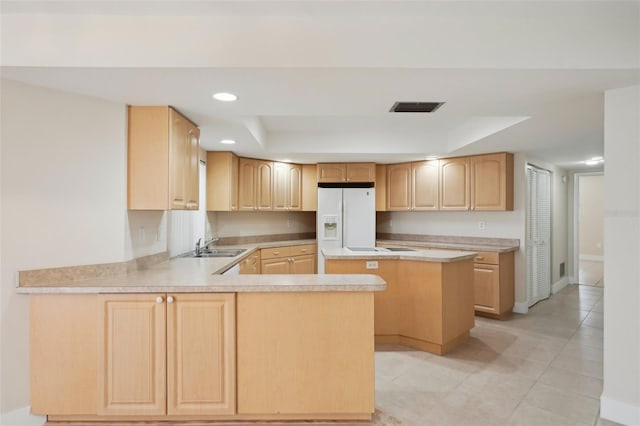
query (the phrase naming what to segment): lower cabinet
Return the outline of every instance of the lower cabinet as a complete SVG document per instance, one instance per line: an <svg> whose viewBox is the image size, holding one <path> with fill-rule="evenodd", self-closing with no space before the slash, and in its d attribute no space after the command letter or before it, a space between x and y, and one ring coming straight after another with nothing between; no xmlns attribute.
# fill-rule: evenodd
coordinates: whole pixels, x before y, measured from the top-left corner
<svg viewBox="0 0 640 426"><path fill-rule="evenodd" d="M479 252L474 260L474 301L476 314L493 318L498 318L502 319L511 315L514 304L514 256L513 252L506 253L484 252Z"/></svg>
<svg viewBox="0 0 640 426"><path fill-rule="evenodd" d="M316 248L314 244L309 245L289 246L264 249L261 250L261 274L312 274L316 273Z"/></svg>
<svg viewBox="0 0 640 426"><path fill-rule="evenodd" d="M145 417L172 415L211 415L232 414L236 413L236 392L235 293L152 294L133 294L31 296L31 388L32 410L33 414L62 415L96 415Z"/></svg>
<svg viewBox="0 0 640 426"><path fill-rule="evenodd" d="M256 250L256 251L240 262L240 274L261 274L261 255L260 250Z"/></svg>

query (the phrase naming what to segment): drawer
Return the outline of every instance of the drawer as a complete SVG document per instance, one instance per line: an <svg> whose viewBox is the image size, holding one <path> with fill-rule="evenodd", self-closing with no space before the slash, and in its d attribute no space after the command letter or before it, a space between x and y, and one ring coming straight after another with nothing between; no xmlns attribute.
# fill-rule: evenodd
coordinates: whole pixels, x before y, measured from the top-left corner
<svg viewBox="0 0 640 426"><path fill-rule="evenodd" d="M264 260L290 256L290 246L285 246L283 247L278 247L263 249L261 251L261 259Z"/></svg>
<svg viewBox="0 0 640 426"><path fill-rule="evenodd" d="M295 256L311 254L315 254L316 252L316 245L314 244L309 244L307 245L303 245L291 246L289 247L291 256Z"/></svg>
<svg viewBox="0 0 640 426"><path fill-rule="evenodd" d="M499 264L499 253L493 252L478 252L474 260L475 263L491 264L495 264L495 265Z"/></svg>

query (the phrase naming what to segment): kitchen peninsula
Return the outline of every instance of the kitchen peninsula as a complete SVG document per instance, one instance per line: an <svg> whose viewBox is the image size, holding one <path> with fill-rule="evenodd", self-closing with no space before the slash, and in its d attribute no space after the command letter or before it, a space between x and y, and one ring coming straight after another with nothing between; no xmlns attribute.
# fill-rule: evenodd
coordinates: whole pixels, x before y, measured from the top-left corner
<svg viewBox="0 0 640 426"><path fill-rule="evenodd" d="M477 253L465 251L401 249L397 251L381 248L372 249L343 248L339 249L323 249L326 274L349 274L376 273L387 282L387 290L374 294L375 304L375 341L379 344L401 344L441 355L448 352L468 338L470 329L474 327L474 274L473 259Z"/></svg>
<svg viewBox="0 0 640 426"><path fill-rule="evenodd" d="M112 421L313 420L369 420L374 410L374 379L373 294L385 288L385 281L374 275L219 275L221 262L238 263L253 252L249 250L234 259L175 258L143 270L120 276L19 287L17 291L30 296L31 411L35 414L47 414L49 421L71 422Z"/></svg>

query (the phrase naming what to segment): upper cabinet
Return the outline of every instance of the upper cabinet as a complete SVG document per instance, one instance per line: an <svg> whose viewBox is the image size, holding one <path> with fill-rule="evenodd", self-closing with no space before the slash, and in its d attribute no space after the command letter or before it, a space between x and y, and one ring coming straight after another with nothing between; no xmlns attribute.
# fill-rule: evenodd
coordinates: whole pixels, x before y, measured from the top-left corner
<svg viewBox="0 0 640 426"><path fill-rule="evenodd" d="M458 158L450 158L440 160L440 210L470 210L470 199L469 157L460 157Z"/></svg>
<svg viewBox="0 0 640 426"><path fill-rule="evenodd" d="M198 209L199 130L196 125L172 108L165 106L140 107L136 106L128 106L128 209L136 210Z"/></svg>
<svg viewBox="0 0 640 426"><path fill-rule="evenodd" d="M438 160L427 161L389 165L387 167L387 210L394 211L421 210L438 210L438 183L439 179Z"/></svg>
<svg viewBox="0 0 640 426"><path fill-rule="evenodd" d="M387 172L387 165L383 164L376 164L376 178L375 182L376 206L376 211L387 211L387 178L386 180Z"/></svg>
<svg viewBox="0 0 640 426"><path fill-rule="evenodd" d="M267 161L244 158L239 158L239 165L238 192L238 210L245 211L273 210L272 196L273 184L273 162Z"/></svg>
<svg viewBox="0 0 640 426"><path fill-rule="evenodd" d="M317 211L317 164L304 164L302 167L302 211Z"/></svg>
<svg viewBox="0 0 640 426"><path fill-rule="evenodd" d="M207 153L207 210L212 211L238 211L238 174L239 160L237 156L230 152L220 152L216 151Z"/></svg>
<svg viewBox="0 0 640 426"><path fill-rule="evenodd" d="M273 210L281 210L290 211L302 210L302 166L295 164L274 162L273 165Z"/></svg>
<svg viewBox="0 0 640 426"><path fill-rule="evenodd" d="M471 209L479 211L494 210L505 210L509 211L513 210L513 179L514 168L513 155L508 153L499 153L471 157L470 161L471 173Z"/></svg>
<svg viewBox="0 0 640 426"><path fill-rule="evenodd" d="M356 182L375 182L376 174L376 167L375 163L318 163L318 182L323 183Z"/></svg>

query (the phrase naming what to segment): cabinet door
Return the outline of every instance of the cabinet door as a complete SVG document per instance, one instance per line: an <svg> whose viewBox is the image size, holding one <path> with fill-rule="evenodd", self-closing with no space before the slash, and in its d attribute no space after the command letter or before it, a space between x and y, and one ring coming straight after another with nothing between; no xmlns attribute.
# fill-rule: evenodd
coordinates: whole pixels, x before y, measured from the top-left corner
<svg viewBox="0 0 640 426"><path fill-rule="evenodd" d="M498 314L500 313L498 308L499 300L499 265L480 264L474 263L474 299L475 309L480 311Z"/></svg>
<svg viewBox="0 0 640 426"><path fill-rule="evenodd" d="M235 295L226 293L190 294L181 293L167 296L167 411L169 415L195 415L234 414L236 406L235 377Z"/></svg>
<svg viewBox="0 0 640 426"><path fill-rule="evenodd" d="M200 160L199 162L200 150L199 142L200 134L199 129L191 123L188 123L188 164L189 162L188 174L186 182L186 195L187 193L186 206L188 209L195 210L199 209L199 174Z"/></svg>
<svg viewBox="0 0 640 426"><path fill-rule="evenodd" d="M453 158L440 160L440 210L469 210L470 204L469 159L465 157L460 158Z"/></svg>
<svg viewBox="0 0 640 426"><path fill-rule="evenodd" d="M295 164L290 164L288 176L288 206L289 210L298 211L302 210L302 166Z"/></svg>
<svg viewBox="0 0 640 426"><path fill-rule="evenodd" d="M169 145L170 149L169 162L170 194L170 201L171 209L185 209L187 201L187 180L189 169L189 161L190 147L188 123L182 116L172 109L169 109Z"/></svg>
<svg viewBox="0 0 640 426"><path fill-rule="evenodd" d="M276 258L278 259L262 260L261 265L261 274L290 274L290 265L289 258Z"/></svg>
<svg viewBox="0 0 640 426"><path fill-rule="evenodd" d="M272 210L273 208L272 192L273 188L273 163L266 161L257 161L256 172L256 206L257 210Z"/></svg>
<svg viewBox="0 0 640 426"><path fill-rule="evenodd" d="M274 162L273 165L273 210L288 210L288 192L289 164Z"/></svg>
<svg viewBox="0 0 640 426"><path fill-rule="evenodd" d="M438 210L439 178L439 164L438 160L425 161L412 163L412 210Z"/></svg>
<svg viewBox="0 0 640 426"><path fill-rule="evenodd" d="M346 163L346 182L375 182L376 174L375 163Z"/></svg>
<svg viewBox="0 0 640 426"><path fill-rule="evenodd" d="M212 211L232 211L237 210L238 190L238 158L232 152L222 152L212 151L207 153L207 183L206 188L207 192L206 199L207 210Z"/></svg>
<svg viewBox="0 0 640 426"><path fill-rule="evenodd" d="M316 256L312 255L304 255L292 257L290 272L292 274L315 274L315 260Z"/></svg>
<svg viewBox="0 0 640 426"><path fill-rule="evenodd" d="M513 210L513 156L506 153L500 153L471 157L471 192L472 210Z"/></svg>
<svg viewBox="0 0 640 426"><path fill-rule="evenodd" d="M387 210L392 211L405 211L411 209L411 163L406 163L402 164L387 165L387 185L386 189L387 193Z"/></svg>
<svg viewBox="0 0 640 426"><path fill-rule="evenodd" d="M318 178L317 165L313 164L304 164L302 167L302 184L303 188L302 193L302 211L317 211L317 186Z"/></svg>
<svg viewBox="0 0 640 426"><path fill-rule="evenodd" d="M260 274L260 255L258 251L245 259L240 263L240 274Z"/></svg>
<svg viewBox="0 0 640 426"><path fill-rule="evenodd" d="M256 210L256 181L257 183L256 174L256 160L244 158L240 158L239 161L238 196L238 209L242 211L252 211Z"/></svg>
<svg viewBox="0 0 640 426"><path fill-rule="evenodd" d="M346 167L344 163L318 163L318 182L342 182L346 181Z"/></svg>
<svg viewBox="0 0 640 426"><path fill-rule="evenodd" d="M376 166L376 181L375 185L376 195L376 211L387 211L387 165L380 164Z"/></svg>
<svg viewBox="0 0 640 426"><path fill-rule="evenodd" d="M98 381L98 415L166 415L166 308L163 294L126 295L99 295L101 303L102 335L99 340Z"/></svg>

